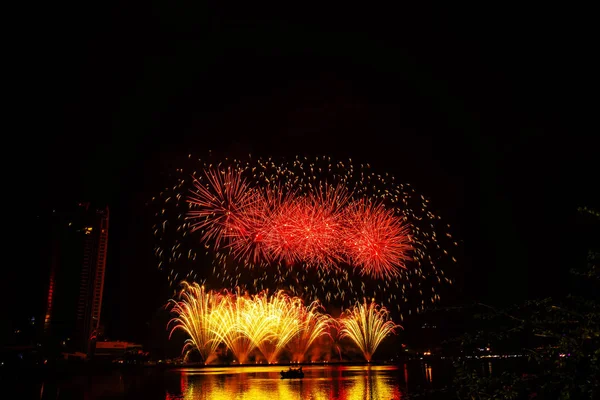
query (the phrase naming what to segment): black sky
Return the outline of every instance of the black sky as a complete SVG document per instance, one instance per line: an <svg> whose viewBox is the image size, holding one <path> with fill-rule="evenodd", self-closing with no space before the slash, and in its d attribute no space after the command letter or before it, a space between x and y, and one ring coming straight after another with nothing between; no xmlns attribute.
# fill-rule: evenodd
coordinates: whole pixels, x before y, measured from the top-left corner
<svg viewBox="0 0 600 400"><path fill-rule="evenodd" d="M15 101L24 143L15 150L27 161L21 171L25 186L23 207L50 207L53 203L86 200L112 208L105 315L119 322L115 335L133 336L163 300L151 253L148 214L143 204L163 185L159 173L177 166L178 157L213 150L232 155L294 156L323 154L369 162L375 170L390 172L424 192L463 242L460 262L455 274L460 283L457 300L479 299L500 304L560 291L565 273L582 250L575 228L576 206L597 204L595 176L598 166L593 129L581 129L578 124L593 108L582 106L592 58L586 39L585 13L549 8L458 8L425 4L353 8L350 4L312 7L302 2L296 9L250 5L230 9L215 2L142 2L117 5L53 4L31 16L32 28L22 35L28 45L20 47L19 89ZM12 280L23 276L25 270L10 272Z"/></svg>

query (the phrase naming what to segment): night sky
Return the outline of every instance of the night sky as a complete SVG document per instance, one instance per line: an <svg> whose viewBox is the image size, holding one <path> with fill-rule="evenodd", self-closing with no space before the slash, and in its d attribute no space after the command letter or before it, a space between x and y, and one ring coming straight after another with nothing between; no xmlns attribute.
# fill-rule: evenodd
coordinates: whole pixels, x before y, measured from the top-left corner
<svg viewBox="0 0 600 400"><path fill-rule="evenodd" d="M201 155L210 150L233 156L262 156L327 155L370 163L375 171L393 173L399 181L409 182L432 200L432 205L452 226L461 243L458 267L453 272L458 282L451 301L466 302L476 299L502 305L538 296L560 294L567 271L586 256L577 231L577 206L597 206L598 163L593 129L578 126L592 106L582 105L592 55L584 40L586 24L566 24L569 14L559 9L475 9L409 5L397 8L311 7L302 2L298 9L248 6L232 8L199 2L144 2L116 6L51 4L34 15L23 38L28 44L20 49L19 89L14 99L24 144L15 150L25 161L18 174L25 189L17 196L26 219L25 236L37 210L51 209L54 204L87 200L100 206L108 204L111 211L109 253L103 311L106 326L115 337L135 340L158 307L165 302L164 278L158 274L152 254L151 219L145 204L165 184L163 173L178 166L178 159L190 153ZM31 276L46 267L24 255L22 268L7 269L5 296L20 298L18 280L30 279L34 292L44 285ZM28 253L43 236L25 242Z"/></svg>

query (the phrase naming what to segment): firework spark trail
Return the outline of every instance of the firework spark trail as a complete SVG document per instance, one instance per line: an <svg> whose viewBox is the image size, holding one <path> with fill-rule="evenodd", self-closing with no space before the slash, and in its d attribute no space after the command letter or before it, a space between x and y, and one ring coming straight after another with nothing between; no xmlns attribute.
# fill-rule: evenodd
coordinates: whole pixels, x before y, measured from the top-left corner
<svg viewBox="0 0 600 400"><path fill-rule="evenodd" d="M385 337L390 333L394 333L396 328L402 328L389 319L389 313L385 307L380 307L372 300L368 305L365 297L363 304L359 303L346 311L340 320L341 328L340 332L341 338L348 337L360 348L367 362L370 362L377 348Z"/></svg>

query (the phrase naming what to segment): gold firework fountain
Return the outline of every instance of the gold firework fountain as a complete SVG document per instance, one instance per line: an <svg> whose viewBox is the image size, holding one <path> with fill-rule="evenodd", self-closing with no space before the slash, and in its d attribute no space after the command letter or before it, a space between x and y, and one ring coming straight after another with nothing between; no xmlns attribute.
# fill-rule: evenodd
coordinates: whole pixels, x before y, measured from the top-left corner
<svg viewBox="0 0 600 400"><path fill-rule="evenodd" d="M217 330L216 321L212 316L213 309L218 308L219 298L212 292L206 292L204 287L194 283L182 282L183 287L178 296L179 300L169 300L172 307L172 312L177 316L170 320L167 327L172 326L169 339L176 330L181 330L187 333L189 336L184 345L182 352L186 355L192 350L197 350L200 354L205 363L209 363L215 357L215 353L220 343L220 339L216 332Z"/></svg>
<svg viewBox="0 0 600 400"><path fill-rule="evenodd" d="M245 316L252 305L250 299L242 295L239 291L235 295L226 292L222 295L222 301L218 302L218 307L212 311L211 316L215 330L215 333L219 338L232 353L239 364L245 364L251 351L256 347L254 340L247 333L249 328L254 327L247 327L245 321ZM251 336L262 336L259 332ZM257 332L262 328L257 327Z"/></svg>
<svg viewBox="0 0 600 400"><path fill-rule="evenodd" d="M300 327L297 320L297 310L303 306L301 300L297 298L291 298L282 291L278 291L270 297L267 291L256 296L254 301L256 316L262 316L263 323L268 326L269 334L263 338L263 340L257 342L257 346L269 364L276 362L278 357L287 344L297 333Z"/></svg>
<svg viewBox="0 0 600 400"><path fill-rule="evenodd" d="M289 351L292 361L304 363L306 354L311 347L319 338L329 335L333 327L337 333L336 338L342 339L348 336L360 349L369 363L375 351L385 337L401 327L389 319L389 314L386 308L377 304L373 301L360 303L343 313L339 320L332 319L323 309L320 303L316 301L306 306L300 298L287 296L282 290L270 295L267 290L252 296L241 293L239 289L234 293L226 291L206 291L204 287L194 283L183 282L177 300L170 300L171 312L175 314L167 326L171 328L170 338L177 329L186 332L189 337L184 344L182 352L187 356L191 350L197 350L206 364L210 363L216 356L217 349L222 344L232 352L238 363L245 364L253 351L257 348L268 363L276 363L284 351Z"/></svg>
<svg viewBox="0 0 600 400"><path fill-rule="evenodd" d="M341 338L348 337L357 345L362 352L366 361L370 362L377 348L386 336L391 333L395 333L396 328L402 328L389 319L389 312L385 307L377 305L373 300L368 304L365 298L362 304L357 302L352 308L345 311L340 320L341 328Z"/></svg>

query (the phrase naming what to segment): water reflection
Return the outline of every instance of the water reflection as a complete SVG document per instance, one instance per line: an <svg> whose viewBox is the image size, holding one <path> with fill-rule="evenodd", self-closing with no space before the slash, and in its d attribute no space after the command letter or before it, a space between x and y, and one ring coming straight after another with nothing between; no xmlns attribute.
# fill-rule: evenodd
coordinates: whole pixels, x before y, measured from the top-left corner
<svg viewBox="0 0 600 400"><path fill-rule="evenodd" d="M235 399L247 400L260 399L274 400L281 399L330 399L337 400L368 399L401 399L410 391L419 391L425 388L441 388L452 379L453 365L420 360L396 366L358 366L312 365L304 367L305 377L301 380L280 380L279 370L288 367L263 365L227 368L223 367L178 369L140 368L95 371L74 371L62 374L54 373L43 376L23 376L10 380L11 392L21 393L23 398L35 398L43 400L126 400L133 399L156 400L174 400ZM487 361L472 366L489 370L492 364ZM494 363L494 373L500 373L503 368Z"/></svg>
<svg viewBox="0 0 600 400"><path fill-rule="evenodd" d="M397 377L397 368L388 366L355 367L342 366L338 367L321 367L305 368L305 377L301 380L280 380L279 368L255 367L224 369L215 368L196 370L180 370L179 387L167 389L165 400L201 400L208 399L223 400L238 399L242 400L275 399L287 400L296 399L370 400L381 399L401 399L402 395Z"/></svg>
<svg viewBox="0 0 600 400"><path fill-rule="evenodd" d="M432 367L430 364L426 363L424 363L425 377L426 381L430 383L432 382Z"/></svg>

